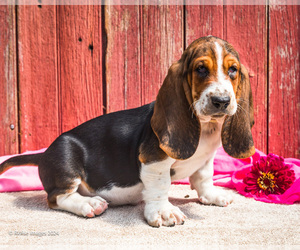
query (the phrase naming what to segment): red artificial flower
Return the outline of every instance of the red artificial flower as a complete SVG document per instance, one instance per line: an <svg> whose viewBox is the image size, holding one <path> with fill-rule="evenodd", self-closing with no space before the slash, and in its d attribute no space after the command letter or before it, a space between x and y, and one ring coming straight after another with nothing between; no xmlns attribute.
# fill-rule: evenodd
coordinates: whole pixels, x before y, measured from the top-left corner
<svg viewBox="0 0 300 250"><path fill-rule="evenodd" d="M295 180L295 174L293 170L291 170L289 165L284 163L284 159L283 158L273 154L268 154L267 156L263 156L257 161L253 165L250 171L243 180L244 184L246 184L245 191L259 196L273 194L278 195L282 194L292 185Z"/></svg>

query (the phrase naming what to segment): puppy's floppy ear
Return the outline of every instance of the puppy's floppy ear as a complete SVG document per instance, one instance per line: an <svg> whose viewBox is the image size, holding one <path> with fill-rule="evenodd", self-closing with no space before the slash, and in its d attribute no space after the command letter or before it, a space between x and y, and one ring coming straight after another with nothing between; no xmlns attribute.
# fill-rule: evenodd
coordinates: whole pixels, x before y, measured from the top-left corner
<svg viewBox="0 0 300 250"><path fill-rule="evenodd" d="M254 123L253 108L252 95L248 72L245 67L241 65L240 79L236 95L238 105L237 112L232 116L226 118L223 125L222 130L222 142L224 150L231 156L235 158L246 158L251 156L255 153L255 149L253 140L251 132L251 128Z"/></svg>
<svg viewBox="0 0 300 250"><path fill-rule="evenodd" d="M160 148L169 156L173 158L182 160L190 157L195 153L200 137L200 124L195 114L193 114L191 89L186 79L185 70L183 64L183 59L172 65L158 93L154 108L154 112L151 121L152 128L159 141Z"/></svg>

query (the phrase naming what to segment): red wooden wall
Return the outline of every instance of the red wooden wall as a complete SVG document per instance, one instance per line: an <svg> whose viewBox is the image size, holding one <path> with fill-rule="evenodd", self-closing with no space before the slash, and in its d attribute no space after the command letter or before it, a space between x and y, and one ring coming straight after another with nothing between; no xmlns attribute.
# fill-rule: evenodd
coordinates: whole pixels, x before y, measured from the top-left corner
<svg viewBox="0 0 300 250"><path fill-rule="evenodd" d="M300 158L300 124L299 120L300 98L300 6L256 5L258 6L224 5L209 5L188 6L176 5L150 6L145 5L125 6L0 6L0 155L17 153L47 147L61 133L93 117L118 110L136 107L154 100L170 65L180 57L185 47L196 38L210 34L228 40L239 52L242 63L248 68L254 96L256 123L253 130L256 147L265 152L272 152L283 156Z"/></svg>

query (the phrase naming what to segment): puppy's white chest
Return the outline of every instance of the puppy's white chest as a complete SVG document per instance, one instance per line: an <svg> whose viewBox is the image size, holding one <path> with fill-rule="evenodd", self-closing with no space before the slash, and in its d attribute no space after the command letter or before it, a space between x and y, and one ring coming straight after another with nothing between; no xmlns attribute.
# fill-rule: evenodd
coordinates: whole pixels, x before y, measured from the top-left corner
<svg viewBox="0 0 300 250"><path fill-rule="evenodd" d="M199 144L194 155L188 159L181 161L179 160L174 163L171 168L171 175L172 181L182 179L190 176L198 170L203 167L213 158L218 147L221 146L221 133L222 123L214 123L210 122L208 123L201 123L201 134Z"/></svg>

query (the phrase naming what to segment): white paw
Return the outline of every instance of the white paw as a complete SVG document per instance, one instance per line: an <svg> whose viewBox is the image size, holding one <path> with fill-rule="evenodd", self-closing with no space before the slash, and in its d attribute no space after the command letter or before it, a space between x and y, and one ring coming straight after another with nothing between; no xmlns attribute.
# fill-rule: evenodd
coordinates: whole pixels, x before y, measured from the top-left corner
<svg viewBox="0 0 300 250"><path fill-rule="evenodd" d="M233 199L231 195L227 192L221 189L214 187L206 190L200 194L199 195L199 201L204 204L207 205L215 205L225 207L232 203Z"/></svg>
<svg viewBox="0 0 300 250"><path fill-rule="evenodd" d="M91 218L101 214L108 208L108 204L105 200L98 196L94 196L96 197L84 197L84 200L83 200L80 208L82 216Z"/></svg>
<svg viewBox="0 0 300 250"><path fill-rule="evenodd" d="M154 227L167 226L175 226L175 224L181 225L184 224L186 217L182 211L177 207L168 202L156 201L152 202L150 202L145 205L145 210L144 214L147 221L149 225Z"/></svg>

